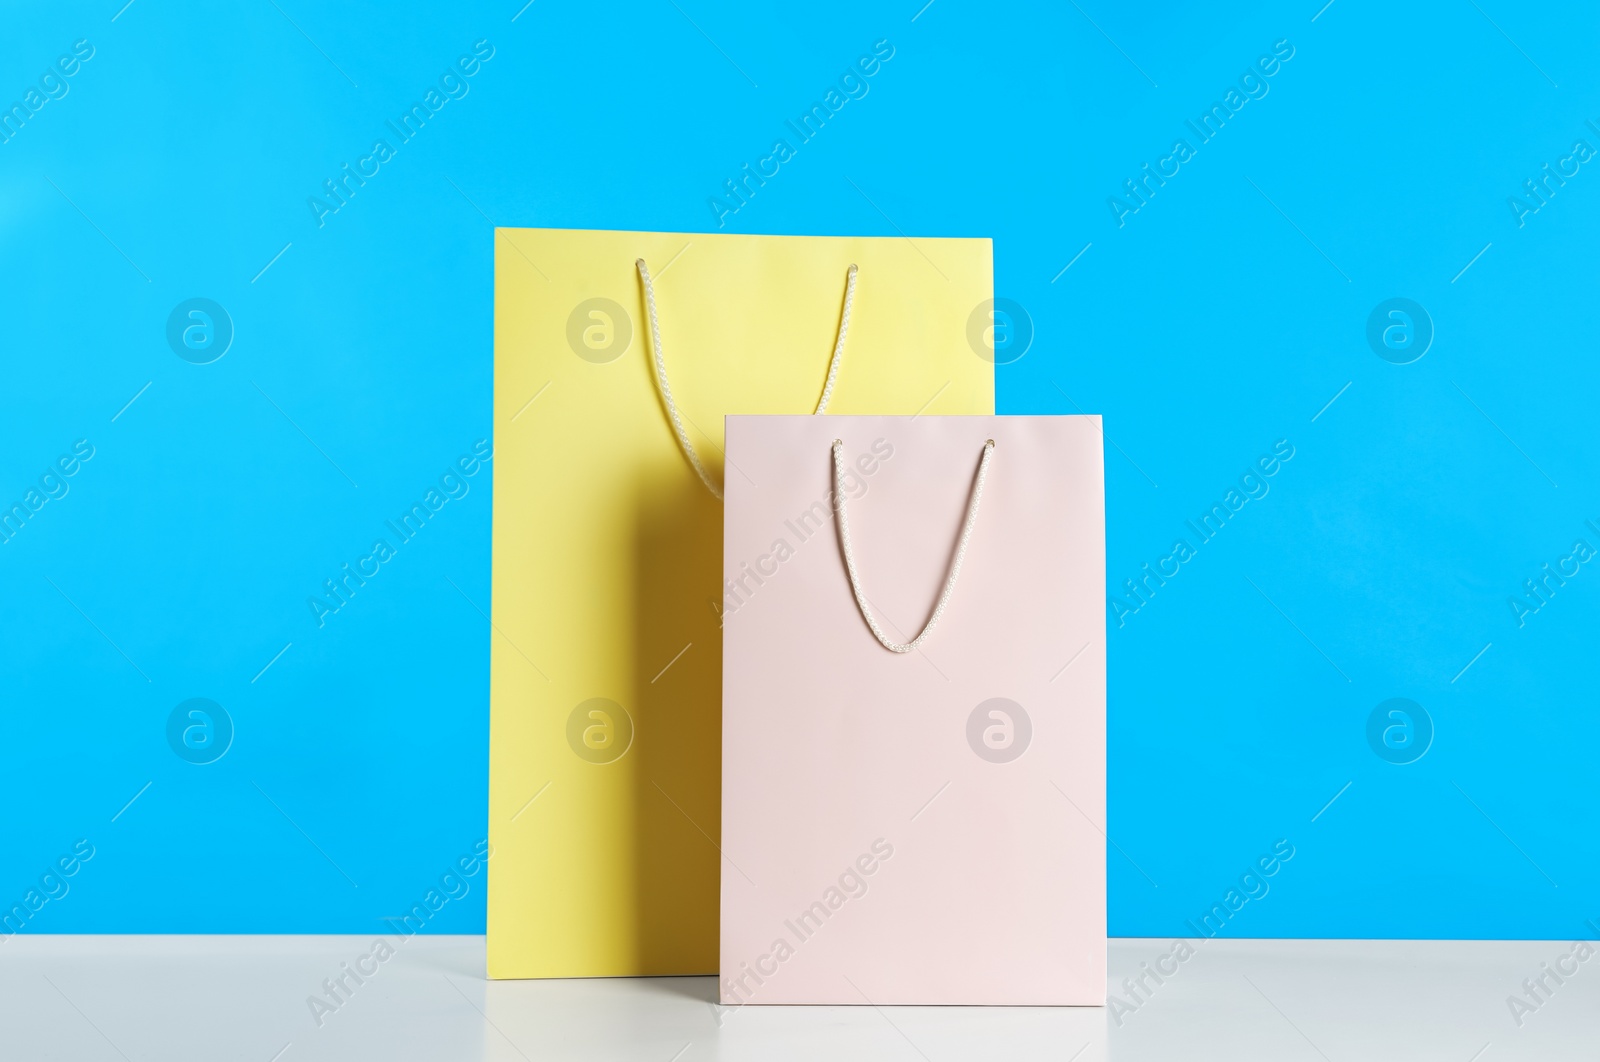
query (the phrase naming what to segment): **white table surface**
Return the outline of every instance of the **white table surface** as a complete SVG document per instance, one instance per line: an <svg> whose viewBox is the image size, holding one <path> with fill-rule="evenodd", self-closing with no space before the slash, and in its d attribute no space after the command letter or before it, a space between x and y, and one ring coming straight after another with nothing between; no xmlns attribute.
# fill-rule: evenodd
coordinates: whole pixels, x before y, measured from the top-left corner
<svg viewBox="0 0 1600 1062"><path fill-rule="evenodd" d="M318 1026L306 998L372 948L374 938L343 936L18 936L0 942L0 1059L298 1062L314 1059L541 1060L854 1060L1048 1059L1081 1062L1105 1059L1439 1060L1451 1062L1600 1059L1600 954L1586 963L1518 1026L1506 1000L1572 948L1571 942L1256 941L1209 940L1135 1011L1117 1016L1099 1008L717 1007L711 977L487 982L482 937L418 937L398 942L394 956ZM1120 981L1171 948L1169 940L1113 940L1109 984L1122 995Z"/></svg>

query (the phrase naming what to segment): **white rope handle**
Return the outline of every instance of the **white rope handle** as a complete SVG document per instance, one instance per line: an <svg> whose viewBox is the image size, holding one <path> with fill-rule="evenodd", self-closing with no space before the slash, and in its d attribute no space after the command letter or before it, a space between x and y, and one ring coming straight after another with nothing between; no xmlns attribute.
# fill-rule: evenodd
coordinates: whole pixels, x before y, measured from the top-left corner
<svg viewBox="0 0 1600 1062"><path fill-rule="evenodd" d="M636 263L642 282L648 313L656 378L659 390L680 447L706 488L720 501L723 497L722 489L713 482L687 435L672 395L666 372L652 280L645 261L641 257ZM848 269L844 304L836 341L823 391L814 413L824 413L832 395L841 362L850 320L858 268L854 263Z"/></svg>
<svg viewBox="0 0 1600 1062"><path fill-rule="evenodd" d="M931 635L945 610L959 575L978 511L988 468L995 446L994 439L987 440L983 449L952 565L937 603L924 629L910 643L898 643L886 636L873 614L860 583L849 532L843 483L845 472L844 443L836 438L832 448L834 467L834 495L839 535L852 589L863 618L879 642L889 651L902 654L914 651Z"/></svg>

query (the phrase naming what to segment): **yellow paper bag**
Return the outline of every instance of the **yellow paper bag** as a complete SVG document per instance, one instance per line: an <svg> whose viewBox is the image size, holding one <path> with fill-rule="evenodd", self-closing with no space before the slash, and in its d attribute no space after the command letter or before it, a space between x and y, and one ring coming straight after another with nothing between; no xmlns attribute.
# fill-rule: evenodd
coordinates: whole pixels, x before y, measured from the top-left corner
<svg viewBox="0 0 1600 1062"><path fill-rule="evenodd" d="M651 339L636 260L644 258L653 277L666 371L684 428L714 483L740 471L722 467L723 416L811 412L819 402L840 322L849 265L859 265L852 316L828 412L845 414L993 414L993 364L968 335L982 335L992 294L991 243L985 239L828 238L521 229L496 230L494 503L488 925L488 972L491 978L714 974L718 963L722 509L681 452L656 385Z"/></svg>

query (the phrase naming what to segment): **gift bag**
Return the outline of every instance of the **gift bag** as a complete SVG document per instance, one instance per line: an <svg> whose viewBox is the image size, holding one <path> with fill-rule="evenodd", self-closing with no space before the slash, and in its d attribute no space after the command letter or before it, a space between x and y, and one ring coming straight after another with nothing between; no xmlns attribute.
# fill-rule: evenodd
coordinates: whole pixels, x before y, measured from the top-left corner
<svg viewBox="0 0 1600 1062"><path fill-rule="evenodd" d="M488 897L488 970L491 977L706 974L717 970L719 860L722 486L749 471L724 465L722 427L726 413L988 413L993 411L993 357L968 339L993 297L988 240L835 238L501 229L496 232L495 436L489 837L494 849Z"/></svg>
<svg viewBox="0 0 1600 1062"><path fill-rule="evenodd" d="M1096 416L733 416L726 422L727 457L747 474L729 480L725 506L721 998L724 1003L1103 1005L1105 1002L1105 644L1102 444Z"/></svg>

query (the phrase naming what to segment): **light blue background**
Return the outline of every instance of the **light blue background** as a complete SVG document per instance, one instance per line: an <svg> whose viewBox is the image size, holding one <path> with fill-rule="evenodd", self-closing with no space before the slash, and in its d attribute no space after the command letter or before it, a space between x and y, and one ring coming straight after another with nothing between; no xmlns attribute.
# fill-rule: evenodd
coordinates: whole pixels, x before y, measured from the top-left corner
<svg viewBox="0 0 1600 1062"><path fill-rule="evenodd" d="M1038 334L1025 358L999 370L1000 412L1105 414L1111 586L1156 560L1280 438L1296 456L1120 630L1110 614L1110 933L1179 935L1282 837L1297 854L1226 929L1233 936L1578 937L1600 913L1594 635L1600 577L1586 566L1520 629L1506 600L1600 521L1594 416L1600 162L1590 162L1520 228L1506 200L1581 138L1600 148L1595 11L1581 4L1319 2L1168 8L1147 4L821 4L783 10L716 2L344 5L107 0L10 8L0 38L0 101L16 98L81 37L97 54L0 152L1 498L9 506L78 438L96 454L0 553L4 750L0 906L9 907L80 837L97 851L29 932L368 932L416 902L485 832L491 491L487 471L321 630L304 603L492 428L491 225L715 230L709 199L880 38L895 58L725 226L728 232L993 236L997 292L1026 306ZM306 201L479 38L496 56L321 229ZM1295 57L1121 229L1106 201L1280 39ZM196 295L225 305L237 331L227 356L203 367L176 358L163 337L169 311ZM168 712L191 696L221 702L238 730L229 753L208 767L183 762L165 743ZM1438 731L1426 757L1401 767L1378 758L1364 737L1368 713L1391 696L1423 704ZM1393 295L1427 307L1437 338L1414 365L1382 361L1364 339L1368 311ZM430 928L482 931L482 878Z"/></svg>

